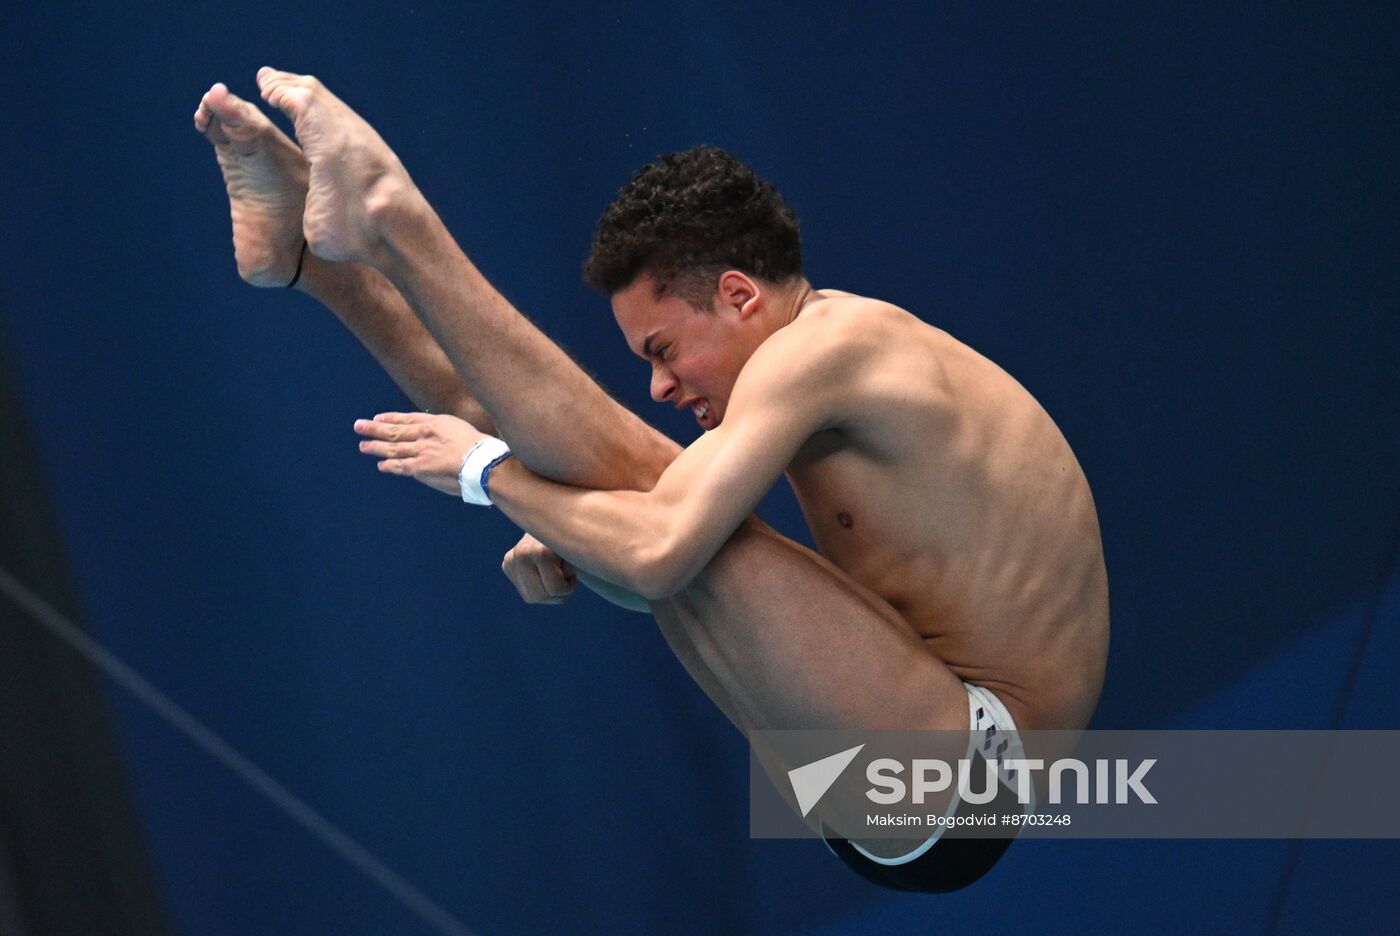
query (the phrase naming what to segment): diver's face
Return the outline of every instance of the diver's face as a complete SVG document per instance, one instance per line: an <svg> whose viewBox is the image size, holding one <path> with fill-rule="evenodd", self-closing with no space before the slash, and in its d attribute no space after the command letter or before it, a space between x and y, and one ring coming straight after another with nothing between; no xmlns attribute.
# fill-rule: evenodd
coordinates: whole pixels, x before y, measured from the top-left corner
<svg viewBox="0 0 1400 936"><path fill-rule="evenodd" d="M632 351L648 362L652 367L651 394L654 400L690 409L703 430L713 429L722 421L735 380L753 349L749 347L743 318L736 309L715 302L710 310L700 310L677 296L657 297L655 279L645 274L612 296L612 307L617 321Z"/></svg>

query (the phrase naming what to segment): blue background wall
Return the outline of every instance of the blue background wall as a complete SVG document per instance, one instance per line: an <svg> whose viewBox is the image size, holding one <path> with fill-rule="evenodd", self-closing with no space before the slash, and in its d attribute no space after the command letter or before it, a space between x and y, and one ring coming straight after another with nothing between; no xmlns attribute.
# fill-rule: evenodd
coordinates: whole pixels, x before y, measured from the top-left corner
<svg viewBox="0 0 1400 936"><path fill-rule="evenodd" d="M646 378L577 274L595 217L633 169L656 154L707 141L733 149L788 193L802 217L812 281L898 302L999 361L1047 405L1080 455L1100 507L1112 585L1115 636L1097 727L1400 728L1400 495L1396 19L1332 4L1242 14L1203 6L1166 13L1105 6L1010 12L809 5L781 13L744 4L435 6L354 1L288 12L245 4L7 6L0 15L6 144L0 151L0 321L54 491L94 633L132 665L481 934L556 932L955 932L1004 927L1008 912L1038 930L1313 932L1343 918L1351 932L1394 932L1400 922L1400 846L1392 842L1021 842L982 884L947 898L897 896L867 887L813 844L747 840L744 744L682 672L649 622L580 594L567 608L522 608L497 565L516 535L500 516L466 511L418 486L383 478L355 450L352 419L403 404L400 394L328 314L300 295L243 287L233 270L224 195L209 147L189 126L199 95L216 79L251 97L260 64L316 73L379 128L487 275L626 401L684 440L694 425L648 404ZM112 698L172 916L180 933L413 933L421 923L115 688ZM798 514L781 493L766 515L795 532Z"/></svg>

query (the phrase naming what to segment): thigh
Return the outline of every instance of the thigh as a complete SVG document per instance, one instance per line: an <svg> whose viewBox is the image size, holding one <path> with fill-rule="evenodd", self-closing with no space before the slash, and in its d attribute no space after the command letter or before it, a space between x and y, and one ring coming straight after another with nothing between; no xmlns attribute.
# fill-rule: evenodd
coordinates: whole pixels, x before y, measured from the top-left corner
<svg viewBox="0 0 1400 936"><path fill-rule="evenodd" d="M699 652L687 628L676 617L658 612L655 616L660 631L673 653L691 677L710 699L741 733L747 737L749 733L749 727L727 690L719 682L715 674Z"/></svg>
<svg viewBox="0 0 1400 936"><path fill-rule="evenodd" d="M708 680L701 683L744 729L810 729L831 728L968 730L967 694L960 679L928 649L921 637L890 605L823 558L753 519L743 525L692 584L679 594L652 606L662 630L682 633Z"/></svg>

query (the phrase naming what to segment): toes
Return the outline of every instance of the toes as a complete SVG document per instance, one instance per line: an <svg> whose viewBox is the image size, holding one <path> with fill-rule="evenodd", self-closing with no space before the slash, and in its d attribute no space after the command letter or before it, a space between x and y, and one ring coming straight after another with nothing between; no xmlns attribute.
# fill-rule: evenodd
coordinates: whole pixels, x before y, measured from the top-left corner
<svg viewBox="0 0 1400 936"><path fill-rule="evenodd" d="M236 128L240 125L239 110L229 102L238 100L229 93L226 85L217 82L203 95L194 116L195 127L214 143L228 143L228 137L223 131L227 128Z"/></svg>
<svg viewBox="0 0 1400 936"><path fill-rule="evenodd" d="M214 86L205 98L205 104L212 113L219 118L225 128L235 132L242 130L254 131L263 129L271 124L266 117L255 105L238 97L228 90L226 86L220 84Z"/></svg>
<svg viewBox="0 0 1400 936"><path fill-rule="evenodd" d="M277 108L294 119L298 116L310 98L310 90L304 87L290 82L273 82L264 85L261 90L261 96L270 105Z"/></svg>
<svg viewBox="0 0 1400 936"><path fill-rule="evenodd" d="M222 83L217 83L206 92L193 116L194 128L217 146L235 144L241 156L263 149L275 155L284 150L300 155L298 147L283 131L276 127L268 115L253 102L238 97ZM279 96L279 106L291 116L295 117L287 102Z"/></svg>
<svg viewBox="0 0 1400 936"><path fill-rule="evenodd" d="M194 124L197 130L202 133L207 133L214 116L208 105L209 94L206 92L196 109L193 116Z"/></svg>
<svg viewBox="0 0 1400 936"><path fill-rule="evenodd" d="M319 86L317 79L312 76L280 71L264 65L257 73L257 80L262 98L266 101L294 118L310 99L313 93Z"/></svg>
<svg viewBox="0 0 1400 936"><path fill-rule="evenodd" d="M257 80L260 86L270 82L282 82L289 81L308 84L316 82L314 76L294 73L275 69L269 66L264 66L257 71Z"/></svg>
<svg viewBox="0 0 1400 936"><path fill-rule="evenodd" d="M257 72L257 82L264 99L274 90L281 87L310 87L316 80L312 77L277 70L265 65Z"/></svg>
<svg viewBox="0 0 1400 936"><path fill-rule="evenodd" d="M222 142L224 141L215 139L213 135L217 128L217 121L213 119L207 114L201 112L197 112L194 116L194 125L196 130L207 137L213 142Z"/></svg>
<svg viewBox="0 0 1400 936"><path fill-rule="evenodd" d="M247 114L243 108L247 105L230 93L225 85L218 82L202 98L194 118L196 128L215 144L225 144L230 142L230 131L239 138L246 137Z"/></svg>
<svg viewBox="0 0 1400 936"><path fill-rule="evenodd" d="M226 86L221 83L213 86L205 96L201 106L217 117L227 128L236 129L242 126L246 121L243 102L231 93Z"/></svg>
<svg viewBox="0 0 1400 936"><path fill-rule="evenodd" d="M219 117L208 105L207 101L201 101L200 107L196 112L194 118L196 129L214 144L221 145L230 142Z"/></svg>

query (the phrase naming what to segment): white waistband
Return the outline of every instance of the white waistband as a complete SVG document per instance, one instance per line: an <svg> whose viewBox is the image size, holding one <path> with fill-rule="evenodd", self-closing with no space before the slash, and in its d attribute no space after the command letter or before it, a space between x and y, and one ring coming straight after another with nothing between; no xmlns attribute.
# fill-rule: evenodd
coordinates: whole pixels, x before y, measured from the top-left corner
<svg viewBox="0 0 1400 936"><path fill-rule="evenodd" d="M970 760L974 750L980 749L986 760L1000 760L1024 757L1024 752L1014 720L1002 701L989 689L964 682L968 700L970 738L967 755ZM849 842L854 849L869 860L884 866L898 866L917 859L936 843L947 827L939 825L937 832L907 854L892 858L874 855L854 841ZM1002 768L998 773L1000 781L1011 789L1015 789L1014 781L1009 772ZM955 794L948 804L944 819L952 816L960 802ZM1026 812L1034 811L1034 803L1025 805Z"/></svg>

